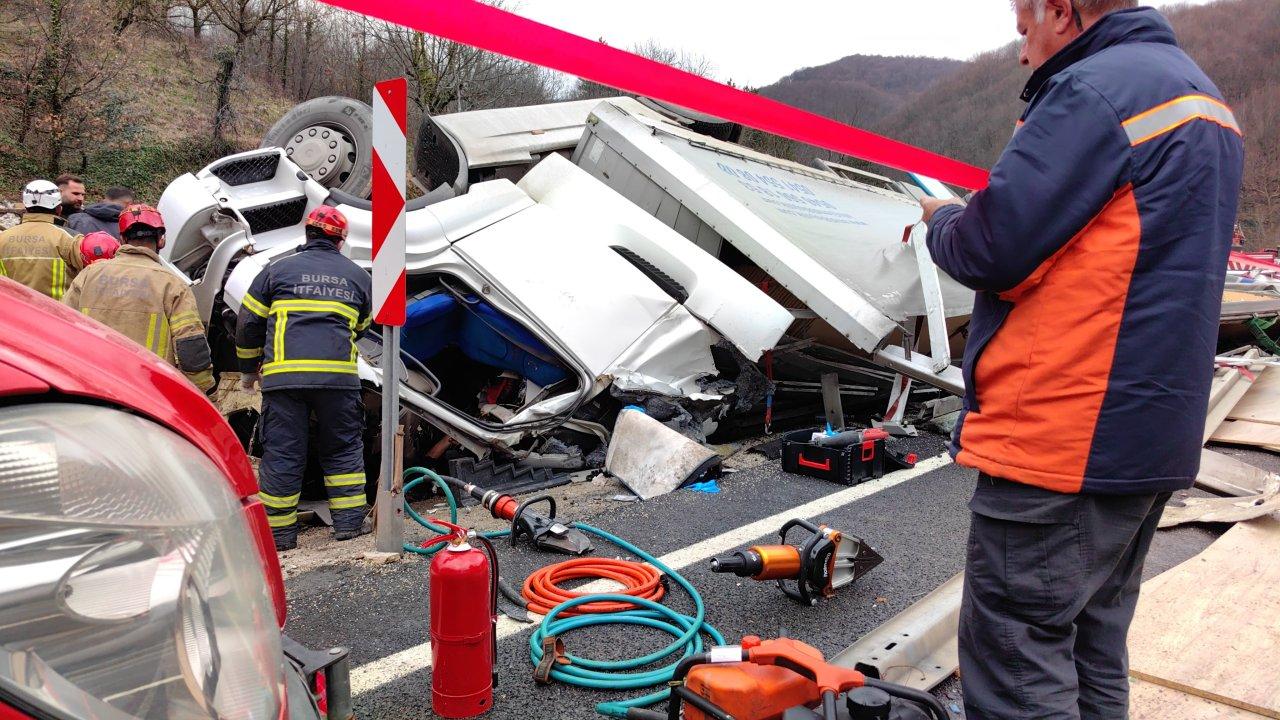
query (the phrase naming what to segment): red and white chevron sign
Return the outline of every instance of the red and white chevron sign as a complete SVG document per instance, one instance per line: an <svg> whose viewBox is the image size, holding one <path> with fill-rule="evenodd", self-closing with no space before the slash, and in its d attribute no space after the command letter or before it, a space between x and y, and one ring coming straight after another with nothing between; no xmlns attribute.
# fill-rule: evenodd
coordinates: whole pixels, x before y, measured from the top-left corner
<svg viewBox="0 0 1280 720"><path fill-rule="evenodd" d="M407 81L404 77L376 83L374 90L372 106L373 132L373 171L372 218L373 290L374 320L382 325L403 326L405 319L406 216L405 211L406 185Z"/></svg>

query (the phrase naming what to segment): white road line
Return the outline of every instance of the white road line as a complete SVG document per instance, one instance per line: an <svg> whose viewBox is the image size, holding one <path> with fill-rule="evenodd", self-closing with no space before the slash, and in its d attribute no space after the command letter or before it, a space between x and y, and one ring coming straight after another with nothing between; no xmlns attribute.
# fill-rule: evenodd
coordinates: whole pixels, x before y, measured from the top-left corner
<svg viewBox="0 0 1280 720"><path fill-rule="evenodd" d="M949 464L951 459L946 454L920 461L915 468L890 473L879 479L863 483L831 494L740 527L660 557L663 563L677 570L744 544L749 541L775 532L783 523L792 518L811 518L831 511ZM432 660L430 645L428 641L351 669L351 688L353 695L358 696L375 690L398 679L430 667ZM500 640L520 633L533 627L499 615L496 631ZM580 589L593 592L597 581ZM606 589L606 584L597 589Z"/></svg>

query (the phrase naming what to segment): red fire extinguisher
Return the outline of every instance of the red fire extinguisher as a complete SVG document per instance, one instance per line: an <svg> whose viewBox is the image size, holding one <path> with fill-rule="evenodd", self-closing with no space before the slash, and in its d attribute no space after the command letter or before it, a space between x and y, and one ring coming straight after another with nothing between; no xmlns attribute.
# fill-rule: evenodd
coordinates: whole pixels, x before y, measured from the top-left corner
<svg viewBox="0 0 1280 720"><path fill-rule="evenodd" d="M454 532L430 541L448 540L449 544L434 556L430 565L430 632L432 656L432 709L436 715L446 718L466 718L479 715L489 710L493 702L493 688L496 683L494 664L497 644L496 623L498 565L493 546L488 540L459 526L433 519ZM485 546L483 551L469 544L474 540Z"/></svg>

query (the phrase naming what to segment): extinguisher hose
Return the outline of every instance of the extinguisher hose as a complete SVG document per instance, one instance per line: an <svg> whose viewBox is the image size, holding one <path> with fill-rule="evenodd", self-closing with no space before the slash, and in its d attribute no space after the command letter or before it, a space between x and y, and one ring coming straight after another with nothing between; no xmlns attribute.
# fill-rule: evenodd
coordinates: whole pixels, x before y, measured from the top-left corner
<svg viewBox="0 0 1280 720"><path fill-rule="evenodd" d="M694 615L681 614L657 602L640 597L608 593L584 595L567 600L552 608L530 637L530 655L535 668L542 661L544 638L561 636L576 629L604 625L628 625L648 627L668 633L675 639L666 647L643 656L619 661L603 661L571 655L567 664L554 663L549 678L574 686L599 689L634 690L668 683L683 658L703 652L705 635L713 646L725 644L723 636L705 620L705 605L699 593L688 580L653 556L630 543L603 530L578 522L574 527L611 543L657 568L688 593L695 607ZM608 717L625 718L628 710L667 701L671 691L666 689L624 701L599 703L596 707L597 712ZM617 612L567 615L573 608L590 603L619 603L633 608ZM672 659L669 664L657 668L643 669L667 658Z"/></svg>
<svg viewBox="0 0 1280 720"><path fill-rule="evenodd" d="M402 497L407 497L409 491L425 482L430 481L441 491L449 506L449 520L456 524L458 517L458 503L448 482L441 476L429 469L422 467L413 467L405 470L403 476L405 482L402 493ZM417 523L438 534L448 534L450 529L433 523L416 512L406 500L403 507L406 514ZM405 551L427 556L433 555L447 545L447 541L443 540L424 547L408 542L402 546ZM476 534L479 537L488 539L510 536L510 529Z"/></svg>
<svg viewBox="0 0 1280 720"><path fill-rule="evenodd" d="M477 534L476 540L483 545L491 563L490 582L491 638L492 646L491 657L493 661L492 676L491 680L493 687L497 686L498 675L496 667L498 647L497 626L497 617L499 585L499 568L496 550L490 540L482 535Z"/></svg>

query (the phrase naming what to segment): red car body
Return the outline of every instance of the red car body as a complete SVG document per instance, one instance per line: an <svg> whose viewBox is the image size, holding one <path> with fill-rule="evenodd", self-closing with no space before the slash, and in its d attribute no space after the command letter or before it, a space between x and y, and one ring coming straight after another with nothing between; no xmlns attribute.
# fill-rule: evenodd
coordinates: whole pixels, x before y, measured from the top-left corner
<svg viewBox="0 0 1280 720"><path fill-rule="evenodd" d="M0 280L0 399L11 400L17 396L46 401L49 395L61 395L114 406L146 417L178 433L208 456L231 483L253 532L280 626L284 624L286 611L283 579L263 506L257 498L257 482L245 452L228 424L211 402L177 370L141 346L61 304L6 278Z"/></svg>

